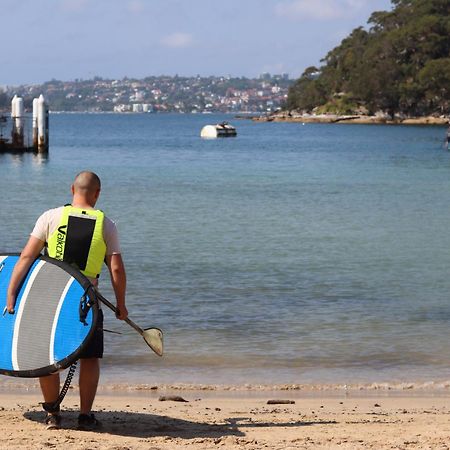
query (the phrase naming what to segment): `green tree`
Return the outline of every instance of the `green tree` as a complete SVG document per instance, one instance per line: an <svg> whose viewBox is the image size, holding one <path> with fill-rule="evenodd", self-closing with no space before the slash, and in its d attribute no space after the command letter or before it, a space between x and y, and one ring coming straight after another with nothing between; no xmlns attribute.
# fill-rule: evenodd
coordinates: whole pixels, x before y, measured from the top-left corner
<svg viewBox="0 0 450 450"><path fill-rule="evenodd" d="M309 111L316 106L323 104L326 100L326 90L321 80L320 82L317 77L319 73L318 69L312 65L306 69L302 75L289 90L288 98L286 106L286 109L298 109L306 111Z"/></svg>
<svg viewBox="0 0 450 450"><path fill-rule="evenodd" d="M423 93L424 109L429 110L427 111L439 110L441 114L448 113L450 101L450 57L428 61L418 74L419 87Z"/></svg>

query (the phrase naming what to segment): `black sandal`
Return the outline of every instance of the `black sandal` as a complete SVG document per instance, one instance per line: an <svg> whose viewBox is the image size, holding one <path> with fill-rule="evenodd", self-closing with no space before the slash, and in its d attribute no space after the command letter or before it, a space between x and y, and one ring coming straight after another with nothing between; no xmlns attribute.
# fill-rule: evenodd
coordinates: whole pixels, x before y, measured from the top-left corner
<svg viewBox="0 0 450 450"><path fill-rule="evenodd" d="M78 430L87 431L92 431L96 429L101 428L101 422L96 419L94 414L91 413L90 415L86 414L80 414L78 417Z"/></svg>
<svg viewBox="0 0 450 450"><path fill-rule="evenodd" d="M46 429L49 430L56 429L60 429L61 425L61 415L57 414L48 414L44 422L47 426Z"/></svg>

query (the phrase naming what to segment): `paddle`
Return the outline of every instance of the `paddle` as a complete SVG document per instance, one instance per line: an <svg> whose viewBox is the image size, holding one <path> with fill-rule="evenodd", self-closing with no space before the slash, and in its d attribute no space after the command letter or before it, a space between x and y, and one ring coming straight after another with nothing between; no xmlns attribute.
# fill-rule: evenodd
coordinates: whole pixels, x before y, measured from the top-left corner
<svg viewBox="0 0 450 450"><path fill-rule="evenodd" d="M159 356L163 356L163 334L160 329L155 327L151 328L143 329L136 324L130 319L126 317L125 322L128 324L143 337L144 340L151 349ZM117 308L104 297L96 290L96 294L98 299L115 313L117 312Z"/></svg>

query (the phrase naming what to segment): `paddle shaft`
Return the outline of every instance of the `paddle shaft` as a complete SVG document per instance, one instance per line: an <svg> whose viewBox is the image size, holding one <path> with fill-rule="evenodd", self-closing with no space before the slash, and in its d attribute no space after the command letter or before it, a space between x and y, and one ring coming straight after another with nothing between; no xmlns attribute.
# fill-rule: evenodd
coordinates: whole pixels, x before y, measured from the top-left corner
<svg viewBox="0 0 450 450"><path fill-rule="evenodd" d="M100 301L113 311L116 315L117 311L117 308L110 302L97 291L96 292L96 293ZM130 319L127 317L124 321L137 331L142 337L143 335L143 329L136 324Z"/></svg>

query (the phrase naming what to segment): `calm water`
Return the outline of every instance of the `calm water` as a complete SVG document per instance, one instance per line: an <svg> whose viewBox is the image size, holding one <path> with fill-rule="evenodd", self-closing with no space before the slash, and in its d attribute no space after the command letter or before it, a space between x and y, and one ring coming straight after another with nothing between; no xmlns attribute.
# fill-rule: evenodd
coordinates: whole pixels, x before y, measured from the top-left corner
<svg viewBox="0 0 450 450"><path fill-rule="evenodd" d="M49 157L0 155L1 220L0 225L0 250L20 251L40 211L71 201L69 187L75 173L85 168L97 171L103 180L103 190L99 205L117 223L128 274L128 304L131 318L143 326L157 325L165 330L166 357L158 360L132 330L107 313L107 328L125 333L121 336L108 334L104 362L104 382L303 383L450 379L450 153L443 150L444 127L425 127L256 123L232 120L240 132L236 139L205 141L198 138L201 127L225 117L202 115L78 115L51 115L51 147ZM104 293L112 296L106 272L102 284Z"/></svg>

